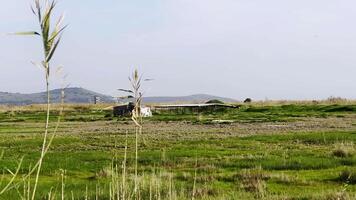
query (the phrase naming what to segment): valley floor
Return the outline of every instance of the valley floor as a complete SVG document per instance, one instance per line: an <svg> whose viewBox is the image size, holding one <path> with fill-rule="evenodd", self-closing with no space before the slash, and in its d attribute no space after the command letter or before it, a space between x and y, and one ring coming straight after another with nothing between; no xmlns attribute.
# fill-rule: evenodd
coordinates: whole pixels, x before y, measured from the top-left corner
<svg viewBox="0 0 356 200"><path fill-rule="evenodd" d="M341 116L313 117L300 117L295 120L282 121L215 123L199 123L188 121L171 121L149 120L144 122L144 130L139 140L139 168L141 197L148 200L150 195L153 199L192 199L192 195L197 199L356 199L356 155L354 143L356 142L356 115L348 113ZM109 199L115 173L121 178L121 169L127 140L127 185L132 185L134 170L134 125L128 120L96 120L83 122L79 121L68 121L62 122L58 133L45 160L40 179L38 198L46 196L51 189L58 198L61 192L61 175L65 169L65 194L68 199L85 199ZM4 172L1 188L11 176L4 170L8 168L14 170L23 155L24 160L17 182L21 182L21 175L26 174L28 170L38 159L42 141L43 123L36 121L0 122L0 148L3 153L0 161L0 165ZM5 193L0 199L20 199L24 187L19 183L18 188ZM131 187L127 186L127 193L132 193Z"/></svg>

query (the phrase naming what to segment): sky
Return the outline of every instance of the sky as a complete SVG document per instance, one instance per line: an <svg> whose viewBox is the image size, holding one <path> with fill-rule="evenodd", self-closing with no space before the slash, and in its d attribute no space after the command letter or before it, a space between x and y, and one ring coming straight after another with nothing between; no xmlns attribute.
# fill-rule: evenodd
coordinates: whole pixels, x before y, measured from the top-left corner
<svg viewBox="0 0 356 200"><path fill-rule="evenodd" d="M80 87L115 96L123 95L116 89L129 87L127 76L136 68L147 78L155 79L144 83L145 96L175 96L202 93L234 98L238 100L249 98L262 100L290 99L300 100L309 99L323 99L333 96L356 99L356 27L353 22L356 17L356 1L352 0L267 0L101 0L58 0L58 5L55 11L57 16L65 12L65 23L69 25L63 36L62 42L54 59L53 67L62 66L67 76L65 82L73 87ZM0 9L0 91L28 93L44 91L44 71L32 65L31 61L42 61L42 47L39 37L5 35L12 32L38 30L38 24L30 9L31 0L13 0L2 2ZM50 87L59 88L61 82L54 73Z"/></svg>

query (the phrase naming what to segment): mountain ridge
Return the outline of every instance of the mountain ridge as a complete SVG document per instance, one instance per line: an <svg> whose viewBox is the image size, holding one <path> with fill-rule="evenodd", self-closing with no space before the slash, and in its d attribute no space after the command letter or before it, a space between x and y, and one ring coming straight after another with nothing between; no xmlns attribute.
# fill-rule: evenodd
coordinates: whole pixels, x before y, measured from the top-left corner
<svg viewBox="0 0 356 200"><path fill-rule="evenodd" d="M226 102L237 102L234 99L205 94L192 94L194 95L182 96L158 96L144 97L143 100L144 103L202 103L214 99L220 100ZM78 87L65 88L65 103L94 103L94 96L99 97L100 101L106 103L113 103L117 100L114 97L89 90L84 88ZM39 104L46 103L47 99L46 92L40 92L27 94L6 92L0 92L0 104L15 105L20 105ZM50 91L51 95L51 102L56 103L61 102L61 89L55 89Z"/></svg>
<svg viewBox="0 0 356 200"><path fill-rule="evenodd" d="M180 96L158 96L144 97L143 100L144 103L190 103L203 103L207 101L215 99L218 100L225 102L236 102L236 100L231 98L222 97L206 94L192 94L194 95Z"/></svg>
<svg viewBox="0 0 356 200"><path fill-rule="evenodd" d="M46 103L47 99L46 92L40 92L27 94L17 93L4 92L0 92L0 104L20 105L37 104ZM104 102L115 102L113 97L88 90L83 88L77 87L70 88L65 88L65 97L64 99L65 103L90 103L94 102L94 96L98 97ZM61 100L61 89L54 89L50 91L51 102L55 103L59 103Z"/></svg>

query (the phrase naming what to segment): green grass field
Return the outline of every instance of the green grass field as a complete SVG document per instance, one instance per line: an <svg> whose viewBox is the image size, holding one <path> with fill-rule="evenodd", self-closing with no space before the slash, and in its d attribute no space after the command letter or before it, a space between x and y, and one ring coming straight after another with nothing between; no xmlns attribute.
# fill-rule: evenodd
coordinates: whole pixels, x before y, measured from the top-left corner
<svg viewBox="0 0 356 200"><path fill-rule="evenodd" d="M195 199L350 199L356 199L356 105L340 104L292 104L280 105L249 105L236 109L224 109L219 111L194 113L189 111L173 112L156 112L153 117L144 120L144 131L140 137L139 154L139 169L142 199L150 199L150 192L153 199L192 199L193 191ZM117 172L121 173L121 167L124 156L125 142L128 142L127 157L128 179L132 184L134 165L134 126L129 118L114 118L109 111L98 108L99 107L79 106L66 107L59 131L44 162L40 179L38 199L46 199L50 190L57 200L61 192L61 170L65 170L65 191L66 199L109 199L113 178L112 166L118 166ZM17 187L5 193L0 199L20 199L24 189L20 179L39 158L45 117L44 110L38 107L31 109L6 108L0 112L0 146L2 154L0 164L3 171L0 188L4 187L10 176L7 168L14 171L19 160L24 156L24 160L19 175L16 180ZM52 111L51 122L56 120L57 111Z"/></svg>

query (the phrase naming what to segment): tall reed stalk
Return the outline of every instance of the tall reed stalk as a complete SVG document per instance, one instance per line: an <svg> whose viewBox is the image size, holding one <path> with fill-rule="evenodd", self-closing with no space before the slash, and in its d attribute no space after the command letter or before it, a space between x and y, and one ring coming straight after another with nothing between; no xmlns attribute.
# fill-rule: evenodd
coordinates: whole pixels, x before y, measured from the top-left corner
<svg viewBox="0 0 356 200"><path fill-rule="evenodd" d="M141 87L142 77L139 73L137 68L129 78L130 83L131 85L131 89L127 90L128 89L120 89L118 90L123 91L129 93L130 95L129 97L133 96L134 100L134 108L132 112L132 116L131 118L135 125L135 171L134 186L134 190L133 194L136 200L137 199L139 198L139 190L138 169L138 151L139 135L142 135L142 123L141 106L143 94L141 90Z"/></svg>
<svg viewBox="0 0 356 200"><path fill-rule="evenodd" d="M49 148L49 146L53 138L48 141L48 135L50 112L50 74L51 70L50 64L56 50L61 40L62 33L67 26L62 26L64 16L62 15L55 24L53 30L51 30L52 25L51 20L53 13L53 11L56 5L56 1L52 0L51 1L47 0L42 1L38 0L34 0L34 6L31 7L32 12L38 19L40 27L40 31L35 31L14 33L17 35L29 35L40 36L42 40L43 46L43 51L44 57L43 61L39 64L33 63L39 66L43 67L45 74L45 81L47 98L46 109L46 116L45 127L43 137L43 141L41 150L41 154L38 162L33 169L37 169L35 180L32 193L32 200L35 200L36 193L39 177L41 171L43 160Z"/></svg>
<svg viewBox="0 0 356 200"><path fill-rule="evenodd" d="M127 136L128 138L128 133L126 130L125 144L124 155L124 159L122 163L122 186L121 190L122 198L124 200L126 199L126 171L127 155L127 151L128 141L126 140L128 140Z"/></svg>
<svg viewBox="0 0 356 200"><path fill-rule="evenodd" d="M194 179L193 183L192 196L192 200L195 200L196 192L196 186L197 174L198 160L197 155L196 157L195 164Z"/></svg>
<svg viewBox="0 0 356 200"><path fill-rule="evenodd" d="M135 70L131 77L128 79L130 80L133 91L134 101L135 101L135 105L134 109L132 113L132 119L135 124L135 181L134 194L136 199L138 199L138 192L139 188L138 177L138 139L140 134L141 136L142 132L142 117L140 109L141 109L142 96L142 92L140 91L141 85L141 80L142 80L138 73L138 70Z"/></svg>

